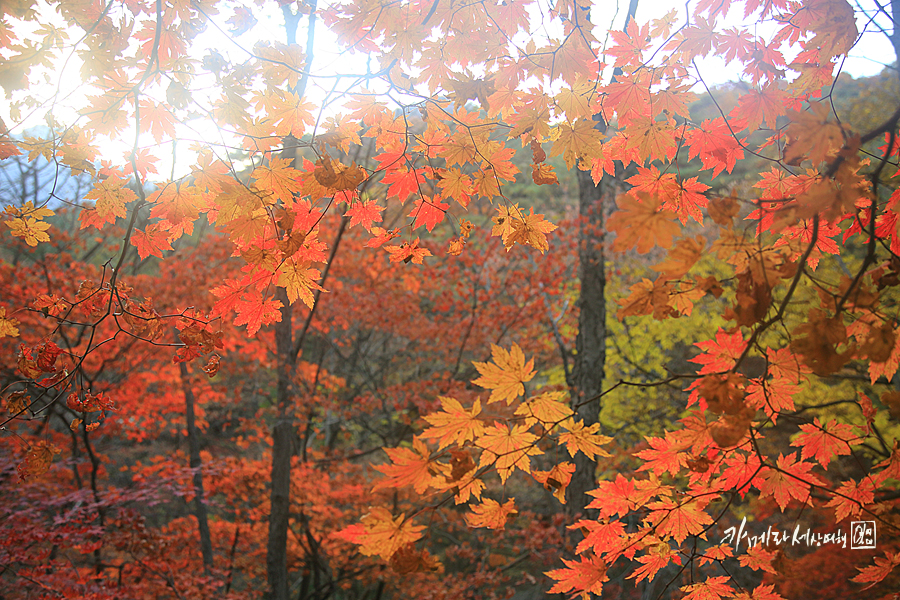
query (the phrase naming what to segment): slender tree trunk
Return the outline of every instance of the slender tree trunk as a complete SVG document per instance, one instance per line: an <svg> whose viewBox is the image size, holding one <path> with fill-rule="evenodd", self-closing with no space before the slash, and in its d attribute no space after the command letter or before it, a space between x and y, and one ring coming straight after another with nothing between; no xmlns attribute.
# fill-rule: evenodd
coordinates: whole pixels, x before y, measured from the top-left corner
<svg viewBox="0 0 900 600"><path fill-rule="evenodd" d="M581 285L579 301L579 331L576 342L576 353L573 377L576 394L575 400L576 412L587 426L598 422L601 404L599 399L593 400L602 390L606 352L605 261L603 243L604 234L603 227L602 187L594 185L590 172L578 171L580 228L579 237L579 274ZM596 462L579 452L575 458L576 469L569 486L569 510L578 513L593 499L586 493L596 487Z"/></svg>
<svg viewBox="0 0 900 600"><path fill-rule="evenodd" d="M581 284L579 302L579 331L576 342L577 351L573 373L575 392L574 404L578 415L586 426L598 423L601 403L598 397L602 390L605 369L606 349L605 257L604 252L603 185L595 185L589 171L578 170L580 227L579 236L579 274ZM579 453L574 460L576 469L568 488L569 492L568 510L576 513L582 510L593 498L586 493L596 487L596 462ZM630 0L624 30L635 15L639 0ZM605 133L608 125L601 115L597 113L594 117L595 128ZM613 74L613 82L622 71L617 68ZM590 13L588 8L585 22L590 22ZM585 511L592 517L591 511Z"/></svg>
<svg viewBox="0 0 900 600"><path fill-rule="evenodd" d="M194 514L197 519L200 538L201 551L205 570L211 569L213 565L213 552L203 485L202 464L200 456L200 441L195 422L195 400L188 373L186 363L180 363L179 367L181 380L185 399L187 434L189 450L189 463L193 473L194 499L193 504Z"/></svg>
<svg viewBox="0 0 900 600"><path fill-rule="evenodd" d="M276 297L282 304L281 321L275 324L277 363L277 415L272 434L273 438L269 525L267 547L267 559L268 600L289 600L289 589L287 562L287 542L290 512L291 462L293 454L294 424L293 415L291 381L296 365L299 348L295 351L293 347L293 327L291 306L285 290L278 287ZM304 73L293 90L300 98L304 97L313 56L317 1L313 0L308 5L307 55ZM295 44L297 29L303 13L292 10L290 4L282 4L287 44ZM296 160L297 141L291 135L284 139L283 158Z"/></svg>
<svg viewBox="0 0 900 600"><path fill-rule="evenodd" d="M277 298L282 302L281 321L275 324L277 363L277 417L273 432L269 527L267 549L267 569L270 600L288 600L287 547L287 537L289 525L292 444L294 432L290 379L294 371L295 361L292 351L292 310L285 291L278 287Z"/></svg>

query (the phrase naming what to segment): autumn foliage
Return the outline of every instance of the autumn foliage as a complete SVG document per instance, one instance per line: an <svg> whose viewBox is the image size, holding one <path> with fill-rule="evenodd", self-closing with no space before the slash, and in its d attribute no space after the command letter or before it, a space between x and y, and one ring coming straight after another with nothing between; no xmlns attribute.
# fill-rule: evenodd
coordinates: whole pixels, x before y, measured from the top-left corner
<svg viewBox="0 0 900 600"><path fill-rule="evenodd" d="M571 596L762 600L893 596L900 574L900 185L899 4L865 6L842 0L699 1L647 19L642 7L601 24L602 6L579 0L270 2L143 0L16 0L0 5L0 81L10 105L0 121L0 169L4 175L0 307L2 430L0 441L0 596L20 598L494 598L530 587ZM598 395L581 396L570 363L579 365L579 309L591 300L579 291L577 258L590 233L607 254L604 389ZM864 83L841 73L845 59L872 38L887 40L895 62ZM576 170L602 191L594 223L575 216ZM569 494L577 463L593 470L587 505ZM709 65L718 60L741 81L712 86ZM852 550L860 521L877 531L877 544ZM768 527L791 533L781 543L759 537ZM580 415L585 403L603 408L596 423ZM808 542L841 531L847 544ZM336 44L343 58L321 58Z"/></svg>

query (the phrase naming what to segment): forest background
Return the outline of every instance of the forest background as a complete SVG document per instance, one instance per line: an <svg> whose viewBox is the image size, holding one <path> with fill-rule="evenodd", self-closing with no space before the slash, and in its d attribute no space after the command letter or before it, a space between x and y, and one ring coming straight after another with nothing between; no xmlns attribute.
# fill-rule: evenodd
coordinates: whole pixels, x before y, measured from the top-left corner
<svg viewBox="0 0 900 600"><path fill-rule="evenodd" d="M19 0L0 6L0 82L11 105L0 126L2 190L0 337L3 408L0 468L0 595L12 598L525 598L564 593L616 598L892 598L899 583L898 492L900 196L896 182L900 112L898 5L865 7L840 0L699 3L647 20L622 6L622 32L593 25L589 3L269 2L68 1L41 5ZM836 543L724 541L729 528L851 534L854 521L873 525L878 542L860 550ZM887 40L894 52L879 75L855 79L841 72L846 55L870 35ZM326 28L354 58L343 74L315 70L316 38ZM740 71L741 82L706 86L701 59L715 56ZM234 46L211 46L201 35L212 30Z"/></svg>

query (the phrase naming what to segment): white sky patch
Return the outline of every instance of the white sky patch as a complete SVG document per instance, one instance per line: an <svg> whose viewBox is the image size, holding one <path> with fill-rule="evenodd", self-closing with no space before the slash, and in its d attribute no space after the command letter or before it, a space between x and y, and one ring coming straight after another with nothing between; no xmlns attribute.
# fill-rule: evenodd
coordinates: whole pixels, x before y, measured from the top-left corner
<svg viewBox="0 0 900 600"><path fill-rule="evenodd" d="M305 99L318 107L317 124L342 112L342 103L350 91L362 91L368 84L372 93L388 92L385 82L366 78L384 66L365 54L340 49L334 34L318 18L315 30L314 59ZM201 69L191 83L192 100L197 109L191 118L175 125L178 142L158 145L150 133L141 134L137 147L152 150L159 158L157 178L181 177L189 173L195 158L197 144L227 149L241 147L240 137L215 125L207 113L218 96L213 75ZM41 100L39 108L12 119L7 105L0 103L0 115L18 136L31 127L47 124L46 115L52 113L59 124L68 125L78 121L91 96L101 92L81 82L82 62L71 46L61 53L63 58L52 69L33 72L27 93ZM263 7L251 6L257 23L250 31L236 36L229 32L226 21L233 15L223 9L193 42L193 58L199 60L215 51L233 65L251 59L254 45L260 41L286 41L282 13L273 1ZM881 29L892 25L873 3L856 7L860 40L840 67L842 71L856 77L875 75L894 59L893 47ZM595 37L603 44L609 44L608 30L624 28L628 1L616 2L598 1L590 8ZM512 42L522 49L532 38L538 46L563 36L563 27L558 18L542 14L532 13L534 33L518 32ZM696 60L696 66L706 85L713 86L740 78L739 63L726 64L719 56ZM675 0L641 0L638 5L636 20L639 25L661 17L674 8L677 13L676 30L687 18L685 3ZM104 158L117 163L130 154L135 144L133 115L117 135L101 142ZM782 25L770 19L749 23L750 34L769 40ZM742 5L737 5L717 20L719 28L740 27L745 24ZM63 19L43 1L38 1L43 23L63 27ZM146 86L141 96L164 103L167 78L160 85ZM308 17L300 18L296 41L305 49ZM391 90L394 100L400 103L414 103L418 98ZM20 24L16 30L20 37L33 35L37 25ZM109 15L118 21L122 16L114 12L122 8L116 5ZM609 68L604 74L604 82L612 76ZM68 44L78 41L74 31ZM532 86L539 82L529 80L523 85ZM694 91L701 93L705 90L698 84ZM204 96L203 89L215 90ZM485 73L472 72L475 78Z"/></svg>

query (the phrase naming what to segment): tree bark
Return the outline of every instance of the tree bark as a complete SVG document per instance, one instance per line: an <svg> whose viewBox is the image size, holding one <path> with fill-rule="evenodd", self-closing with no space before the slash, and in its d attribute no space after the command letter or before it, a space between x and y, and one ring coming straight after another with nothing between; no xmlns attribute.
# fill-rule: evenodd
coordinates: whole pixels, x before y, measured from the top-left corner
<svg viewBox="0 0 900 600"><path fill-rule="evenodd" d="M275 335L277 359L277 416L273 431L273 437L269 526L267 548L267 571L270 600L288 600L287 549L287 538L289 522L292 443L294 434L293 413L290 406L291 396L290 378L294 371L295 356L292 352L292 309L284 289L278 288L275 296L282 302L281 321L275 324Z"/></svg>
<svg viewBox="0 0 900 600"><path fill-rule="evenodd" d="M201 551L205 570L211 569L213 565L213 552L203 485L202 464L200 456L200 441L195 422L195 397L191 386L186 364L182 362L178 365L185 399L187 435L189 450L189 463L193 473L194 499L193 504L194 514L197 519L200 538Z"/></svg>
<svg viewBox="0 0 900 600"><path fill-rule="evenodd" d="M583 171L579 169L577 173L579 188L579 273L581 285L579 301L579 331L576 341L576 354L573 375L575 390L574 407L586 427L598 422L601 404L598 397L602 390L605 369L606 347L605 259L604 252L603 186L594 184L590 171ZM582 510L593 498L586 493L596 487L596 461L589 459L582 453L578 453L574 460L576 469L568 488L568 509L576 513ZM635 16L638 0L630 0L623 30L627 29L629 23ZM608 125L600 113L593 116L596 128L605 134ZM622 72L617 67L613 74L612 81ZM590 12L588 8L585 22L590 22ZM593 517L593 511L585 511L589 518Z"/></svg>
<svg viewBox="0 0 900 600"><path fill-rule="evenodd" d="M602 187L594 185L590 172L578 170L580 227L579 236L579 275L581 284L579 301L579 331L576 341L576 353L573 377L576 394L574 402L578 416L587 426L598 422L601 404L599 399L593 400L602 390L606 352L605 261L603 243L604 235ZM596 462L579 452L574 459L576 469L569 486L569 498L568 505L573 512L582 511L592 498L586 493L596 487Z"/></svg>

